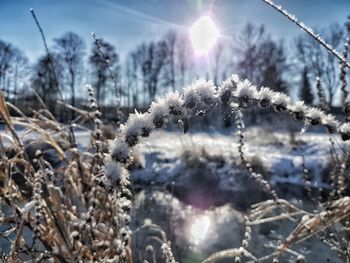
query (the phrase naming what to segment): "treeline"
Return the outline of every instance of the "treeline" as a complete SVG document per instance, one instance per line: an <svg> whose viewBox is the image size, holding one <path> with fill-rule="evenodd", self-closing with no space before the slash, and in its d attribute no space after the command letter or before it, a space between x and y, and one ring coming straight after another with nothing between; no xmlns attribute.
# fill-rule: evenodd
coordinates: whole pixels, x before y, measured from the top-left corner
<svg viewBox="0 0 350 263"><path fill-rule="evenodd" d="M273 39L264 27L248 24L230 40L221 39L214 49L210 51L207 58L199 58L195 56L187 35L170 30L164 37L157 41L142 44L138 46L126 56L125 60L121 61L120 56L113 44L101 39L92 43L92 50L88 50L82 37L75 33L69 32L54 40L54 45L49 48L49 52L38 59L34 64L30 64L25 54L11 44L0 39L0 85L7 99L16 105L28 105L35 108L38 95L52 113L57 112L57 101L62 101L75 107L86 104L87 93L84 84L89 83L94 87L98 104L104 106L116 105L119 96L123 108L144 108L157 96L170 90L175 91L192 82L195 78L204 77L212 80L217 84L234 72L247 79L259 86L266 86L276 91L284 92L303 100L309 104L317 103L315 78L319 76L329 107L336 103L335 97L339 89L339 62L311 38L303 34L286 44L282 39ZM335 24L320 31L326 41L341 52L350 33L350 22L344 26Z"/></svg>

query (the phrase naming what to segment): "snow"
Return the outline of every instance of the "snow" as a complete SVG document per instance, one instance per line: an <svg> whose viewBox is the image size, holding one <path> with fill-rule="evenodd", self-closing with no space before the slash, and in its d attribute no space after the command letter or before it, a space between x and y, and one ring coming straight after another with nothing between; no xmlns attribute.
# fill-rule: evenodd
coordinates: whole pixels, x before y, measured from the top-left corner
<svg viewBox="0 0 350 263"><path fill-rule="evenodd" d="M115 185L117 181L121 179L123 180L125 177L126 172L125 168L120 165L120 164L110 160L106 162L105 167L106 175L109 180L109 182L111 185Z"/></svg>
<svg viewBox="0 0 350 263"><path fill-rule="evenodd" d="M272 100L272 98L273 94L274 94L272 90L266 87L262 87L259 92L256 93L256 98L260 100L265 99Z"/></svg>
<svg viewBox="0 0 350 263"><path fill-rule="evenodd" d="M315 175L313 185L322 185L321 178L322 171L327 167L330 154L330 145L329 137L326 133L307 132L303 134L296 134L296 140L303 142L302 148L301 147L293 149L289 143L289 133L285 132L274 132L273 139L283 143L280 144L273 141L268 131L265 131L261 128L247 128L246 133L246 142L244 148L248 160L257 157L261 160L263 166L273 174L271 178L272 182L283 182L301 185L304 182L301 176L302 170L302 149L305 154L305 164L307 169ZM144 159L146 162L144 170L138 171L132 176L143 181L155 181L161 183L171 182L176 174L183 169L181 160L179 158L184 151L190 149L204 149L211 155L222 156L225 160L229 161L238 156L237 149L237 139L233 134L195 132L187 135L180 132L154 131L149 138L142 138L140 143L136 148L136 152L140 155L139 159ZM128 158L130 150L126 142L114 141L112 148L117 158L122 159ZM89 147L90 143L90 132L85 130L77 129L75 135L79 147ZM111 163L107 165L108 174L113 182L116 180L120 173L114 172L121 168L115 169L116 165ZM19 131L20 136L27 140L39 138L36 132L26 133ZM342 142L338 136L332 135L335 140L338 153L342 153L339 146L347 147L346 143ZM225 174L233 167L225 165L216 171L220 176ZM130 121L141 121L140 115L143 115L138 113L133 116ZM350 128L348 124L344 124L341 128L343 132L348 132ZM327 115L325 118L329 118L328 123L335 120ZM235 187L233 182L227 182L226 186L231 185ZM131 127L139 127L146 123L135 125ZM6 139L5 145L9 143Z"/></svg>
<svg viewBox="0 0 350 263"><path fill-rule="evenodd" d="M196 91L196 92L200 99L202 101L206 104L208 105L213 103L215 100L216 99L215 92L216 87L214 85L212 81L207 81L203 79L200 79L193 84L193 85Z"/></svg>
<svg viewBox="0 0 350 263"><path fill-rule="evenodd" d="M308 111L308 107L305 105L303 101L297 101L295 102L291 105L290 105L289 109L294 112L299 112L304 113Z"/></svg>
<svg viewBox="0 0 350 263"><path fill-rule="evenodd" d="M154 131L149 138L140 138L140 142L133 152L138 154L145 159L145 168L132 171L132 180L136 183L134 187L138 190L142 189L141 193L135 195L134 209L138 214L144 208L146 217L151 217L157 223L156 219L166 221L160 213L171 210L171 217L174 222L174 231L178 245L189 244L193 246L193 250L208 256L219 243L223 248L228 244L239 247L242 235L243 214L227 201L225 205L215 205L203 210L187 204L170 194L171 187L186 187L186 167L185 160L180 158L185 150L197 151L199 156L203 148L210 157L220 156L225 162L220 166L215 166L215 161L208 160L209 175L216 177L218 190L224 195L235 192L240 195L248 189L243 189L240 180L240 169L231 165L230 161L238 159L237 140L233 130L209 133L201 132L195 132L184 134L180 132ZM301 187L304 183L302 176L302 156L305 155L305 164L308 170L314 175L312 185L316 187L329 187L322 181L321 173L328 166L330 146L329 135L325 133L308 132L303 134L295 133L295 140L301 143L295 146L291 145L289 132L278 131L270 132L262 128L248 127L245 132L245 141L244 150L248 160L259 159L264 167L272 176L268 178L274 187L279 187L275 184L287 184ZM189 235L191 228L197 219L203 215L207 216L211 223L206 236L199 244L194 244ZM111 182L115 182L120 176L124 176L124 171L116 162L111 162L106 166L107 174ZM90 147L90 132L78 129L74 132L79 147ZM151 189L153 193L152 201L157 205L150 210L141 201L143 193L147 189ZM259 244L252 244L256 253L264 249L261 245L271 239L265 234L254 236ZM339 145L346 148L349 146L346 142L340 142L339 135L332 135L335 142L336 151L340 153ZM286 231L284 223L275 227L275 233L281 230ZM23 206L23 211L31 211L33 203ZM144 218L132 215L131 220L138 220L142 223ZM307 244L311 247L322 247L314 241ZM316 258L321 257L316 253L311 252L307 257ZM117 153L130 153L128 149L119 149ZM139 121L137 113L129 122ZM123 205L129 205L130 201L122 198ZM129 221L129 215L124 214L123 218ZM205 178L205 174L198 174L199 178ZM132 126L138 131L139 124ZM268 235L273 235L273 230L269 230ZM27 134L28 138L37 134ZM154 191L158 187L162 192ZM161 205L164 210L158 209ZM268 227L264 226L265 233ZM187 185L193 189L193 185Z"/></svg>
<svg viewBox="0 0 350 263"><path fill-rule="evenodd" d="M183 114L183 110L182 106L184 103L184 101L178 92L170 92L166 95L165 100L166 104L170 110L171 113L175 115L181 115Z"/></svg>
<svg viewBox="0 0 350 263"><path fill-rule="evenodd" d="M314 185L322 185L320 175L323 169L327 167L330 154L330 143L328 135L324 133L308 132L301 134L296 134L296 140L304 142L301 151L301 147L293 149L289 143L289 133L285 132L274 132L273 139L270 133L260 128L247 128L246 133L246 142L244 148L246 155L249 160L258 157L262 163L273 175L271 179L274 182L281 182L301 185L304 182L301 176L302 168L302 156L303 150L305 155L305 164L308 170L316 175ZM175 175L179 173L183 168L183 164L179 158L184 151L189 149L198 150L204 149L212 156L221 156L226 160L231 160L238 156L237 149L237 139L233 134L219 133L210 133L198 132L187 134L179 132L156 131L148 138L142 138L140 144L136 147L136 151L145 164L145 168L134 173L134 178L144 181L155 181L161 183L168 183L172 181ZM76 130L75 135L79 147L89 147L90 141L90 131ZM106 167L111 180L115 181L119 175L119 168L115 163L111 162ZM216 170L219 176L224 175L233 168L227 164ZM128 152L127 145L123 143L121 149L115 149L118 154L124 158L127 158L126 152ZM234 182L234 177L231 181L227 180L219 184L223 187L237 187ZM346 143L342 142L338 136L334 136L337 145L344 147L348 147ZM35 134L27 134L26 138L35 138L38 136ZM337 148L338 153L341 153L340 147Z"/></svg>
<svg viewBox="0 0 350 263"><path fill-rule="evenodd" d="M320 122L324 117L325 115L322 111L318 109L313 108L311 109L307 112L306 116L313 120L316 120Z"/></svg>
<svg viewBox="0 0 350 263"><path fill-rule="evenodd" d="M248 80L246 80L238 83L237 90L235 91L235 95L239 98L246 97L250 98L254 98L256 95L256 87L251 84Z"/></svg>
<svg viewBox="0 0 350 263"><path fill-rule="evenodd" d="M149 112L155 116L167 116L169 113L168 105L167 105L165 100L161 98L159 98L155 101L157 102L152 102Z"/></svg>
<svg viewBox="0 0 350 263"><path fill-rule="evenodd" d="M110 148L110 152L112 159L116 161L117 162L125 163L129 157L129 152L130 152L128 144L120 138L117 138L111 143Z"/></svg>
<svg viewBox="0 0 350 263"><path fill-rule="evenodd" d="M341 125L340 130L342 133L346 133L346 134L350 133L350 123L343 123L345 124Z"/></svg>
<svg viewBox="0 0 350 263"><path fill-rule="evenodd" d="M293 149L289 143L289 133L276 132L274 138L284 144L271 143L270 139L266 135L262 141L262 137L268 132L263 131L259 128L249 128L246 132L246 145L243 147L249 161L258 156L261 161L263 166L272 173L271 181L274 183L280 182L301 185L303 185L302 170L302 156L304 150L305 158L305 166L314 176L313 186L325 186L321 180L321 174L328 164L330 148L330 144L327 134L309 132L301 135L296 134L296 139L303 142L303 150L300 148ZM184 151L190 149L204 149L212 156L216 155L221 156L227 160L237 159L238 154L237 149L238 146L236 138L232 135L226 135L218 133L210 134L200 132L187 135L175 132L156 131L150 138L146 139L137 147L137 151L146 157L146 168L133 174L137 180L154 181L160 183L171 182L183 167L179 158ZM220 178L224 178L224 182L220 185L226 188L230 185L237 187L233 182L225 178L225 174L233 168L229 165L225 165L216 171ZM338 152L341 152L340 148L337 148Z"/></svg>
<svg viewBox="0 0 350 263"><path fill-rule="evenodd" d="M272 98L273 103L277 104L278 105L282 105L286 106L290 104L291 103L291 99L286 95L283 93L278 92L274 93L274 94Z"/></svg>

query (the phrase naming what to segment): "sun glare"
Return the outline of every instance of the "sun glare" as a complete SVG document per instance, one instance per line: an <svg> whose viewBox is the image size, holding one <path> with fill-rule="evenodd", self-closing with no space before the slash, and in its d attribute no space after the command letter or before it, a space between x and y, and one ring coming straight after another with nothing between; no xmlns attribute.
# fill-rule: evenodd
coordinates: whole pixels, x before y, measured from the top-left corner
<svg viewBox="0 0 350 263"><path fill-rule="evenodd" d="M212 19L208 16L203 16L197 20L192 26L189 31L191 41L194 49L197 54L200 55L206 54L215 44L216 43L220 33L218 29Z"/></svg>
<svg viewBox="0 0 350 263"><path fill-rule="evenodd" d="M191 234L193 240L195 245L198 245L205 237L209 228L210 224L210 220L208 216L202 216L198 218L197 218L192 225L190 230Z"/></svg>

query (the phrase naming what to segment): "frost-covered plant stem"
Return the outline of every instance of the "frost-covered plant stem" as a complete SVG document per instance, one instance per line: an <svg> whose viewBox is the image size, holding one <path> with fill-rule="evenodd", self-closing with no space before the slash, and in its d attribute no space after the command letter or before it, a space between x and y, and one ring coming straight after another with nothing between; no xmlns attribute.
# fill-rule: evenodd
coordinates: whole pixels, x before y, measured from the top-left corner
<svg viewBox="0 0 350 263"><path fill-rule="evenodd" d="M60 88L59 83L52 56L49 50L44 32L38 20L34 10L35 9L31 8L30 11L34 20L36 25L37 25L39 31L42 38L46 53L49 60L49 63L51 67L52 71L54 77L55 85L57 85L58 91L61 101L64 101L62 93ZM64 108L64 111L66 119L68 119L68 112L66 108Z"/></svg>
<svg viewBox="0 0 350 263"><path fill-rule="evenodd" d="M308 196L311 199L313 199L312 195L311 180L309 172L306 165L305 154L304 148L301 148L302 154L302 175L304 183L304 186Z"/></svg>
<svg viewBox="0 0 350 263"><path fill-rule="evenodd" d="M346 67L350 69L350 64L333 46L328 43L319 35L314 32L312 28L309 27L302 22L299 21L296 17L296 16L291 14L280 6L281 5L277 5L271 0L261 0L264 2L269 5L280 13L286 17L296 25L308 34L315 40L324 47L337 58L340 62L344 63Z"/></svg>
<svg viewBox="0 0 350 263"><path fill-rule="evenodd" d="M102 45L95 32L92 32L92 36L97 47L98 52L99 52L104 62L106 63L107 67L108 70L113 81L113 85L114 89L117 93L116 95L117 103L116 108L117 106L118 121L120 121L122 115L121 108L121 90L118 86L117 82L117 78L111 66L111 64L107 57L102 49Z"/></svg>
<svg viewBox="0 0 350 263"><path fill-rule="evenodd" d="M44 44L45 50L48 56L50 56L50 54L47 43L45 35L41 26L36 16L35 12L33 8L31 8L30 11L35 22L37 26L41 36Z"/></svg>
<svg viewBox="0 0 350 263"><path fill-rule="evenodd" d="M349 155L345 155L347 156L344 156L340 166L340 169L337 178L336 186L337 191L337 195L340 197L343 197L347 186L346 183L346 172L348 167L349 159Z"/></svg>
<svg viewBox="0 0 350 263"><path fill-rule="evenodd" d="M244 236L241 243L241 250L246 249L247 251L251 240L252 230L251 226L248 224L250 224L250 220L248 216L245 216L244 219L245 223L245 227ZM241 255L234 257L234 263L240 263L241 261Z"/></svg>
<svg viewBox="0 0 350 263"><path fill-rule="evenodd" d="M350 139L350 124L340 124L333 115L327 114L317 108L306 106L302 101L293 102L292 99L283 93L275 92L265 87L258 89L247 80L240 80L237 75L233 75L217 88L210 82L200 79L184 89L182 93L172 92L166 94L164 98L159 98L151 104L148 112L141 114L137 112L135 114L131 114L128 120L121 128L121 132L115 139L111 146L110 157L118 163L126 164L129 160L129 155L132 150L139 142L140 138L149 136L153 130L163 128L171 116L183 120L192 115L202 115L208 112L208 107L212 108L220 104L225 107L229 108L233 104L238 105L238 109L250 107L257 103L261 108L273 107L276 112L286 112L294 116L295 120L305 122L311 125L323 125L331 133L339 132L344 140Z"/></svg>
<svg viewBox="0 0 350 263"><path fill-rule="evenodd" d="M244 143L244 125L242 112L238 110L235 115L236 121L236 125L238 130L237 133L239 138L238 141L238 149L240 157L242 163L248 171L250 176L261 186L264 191L268 194L277 202L278 198L277 194L274 189L272 189L269 183L265 180L261 174L255 172L252 167L251 165L245 157L244 150L243 151Z"/></svg>
<svg viewBox="0 0 350 263"><path fill-rule="evenodd" d="M175 92L167 93L163 98L159 98L151 104L148 112L131 114L125 124L121 126L120 131L112 143L110 149L108 158L110 161L106 163L105 167L106 171L106 184L111 188L119 186L118 195L118 200L126 209L120 212L120 217L129 216L129 210L131 207L131 189L130 174L126 168L132 158L132 152L135 146L140 142L141 138L150 136L153 130L164 128L170 117L174 117L181 120L187 119L192 115L203 115L216 106L220 105L227 109L233 108L236 113L236 115L239 132L239 151L242 162L248 170L250 175L262 186L263 190L272 196L274 200L270 201L280 208L282 200L278 199L276 193L262 176L254 172L251 166L246 160L243 149L244 141L244 135L242 131L244 126L241 114L241 110L258 104L262 108L272 107L277 112L285 112L291 114L296 120L301 121L310 125L322 125L327 128L329 133L339 132L344 140L350 140L350 124L340 124L333 115L327 114L316 108L307 106L301 101L293 102L291 98L282 93L275 92L265 87L259 89L251 84L248 80L240 80L237 75L232 75L218 88L214 86L212 82L201 79L184 89L181 93ZM128 239L130 229L126 224L124 228L122 225L120 234Z"/></svg>
<svg viewBox="0 0 350 263"><path fill-rule="evenodd" d="M346 75L346 69L345 64L346 63L342 62L340 64L340 73L339 77L341 82L341 90L343 93L342 101L343 103L347 100L349 92L346 89L347 84ZM345 44L344 43L344 48L343 55L346 60L347 58L348 50L350 42L350 38L347 38Z"/></svg>
<svg viewBox="0 0 350 263"><path fill-rule="evenodd" d="M344 62L341 62L340 65L340 74L339 76L341 85L340 89L342 93L342 100L343 110L345 114L345 121L348 122L350 121L350 103L348 99L348 93L349 93L347 89L347 71L346 66ZM347 38L345 44L344 43L344 48L343 55L345 59L347 59L348 51L350 43L350 38Z"/></svg>
<svg viewBox="0 0 350 263"><path fill-rule="evenodd" d="M171 249L171 244L168 240L168 242L164 242L161 247L162 253L166 263L177 263L177 262L174 257L173 253Z"/></svg>
<svg viewBox="0 0 350 263"><path fill-rule="evenodd" d="M243 123L240 116L240 110L252 106L256 103L262 108L273 107L276 112L286 112L292 114L296 120L302 121L311 125L324 125L330 133L339 132L344 140L350 139L350 124L339 124L332 115L326 114L319 109L307 106L302 102L293 102L287 95L273 91L264 87L259 90L248 81L239 79L237 75L232 75L217 89L211 81L199 80L184 89L182 93L172 92L166 94L164 98L160 98L151 104L148 112L141 114L137 112L131 115L126 123L122 125L120 134L115 138L110 148L109 159L115 163L111 166L117 167L110 173L106 172L108 184L113 187L120 178L124 178L129 182L129 172L124 168L130 161L132 150L139 142L142 137L147 137L151 134L153 130L163 128L171 116L180 119L186 119L192 115L201 115L207 111L208 107L214 107L219 104L227 108L234 106L238 113L236 114L238 127L242 133ZM277 200L277 195L271 188L261 175L255 173L249 163L245 160L243 150L243 140L244 136L241 132L239 151L243 163L251 174L263 187L270 194Z"/></svg>
<svg viewBox="0 0 350 263"><path fill-rule="evenodd" d="M95 177L99 174L103 164L103 157L101 149L102 147L102 143L101 138L102 134L101 127L101 122L100 118L101 114L99 110L98 109L97 101L96 101L93 88L89 85L87 85L87 88L89 96L89 107L91 108L92 120L94 124L93 139L93 145L95 149L92 165L93 176Z"/></svg>
<svg viewBox="0 0 350 263"><path fill-rule="evenodd" d="M252 228L249 224L250 222L249 217L245 216L244 219L245 222L244 235L242 242L242 247L246 249L248 249L249 244L252 238L251 236L252 234Z"/></svg>
<svg viewBox="0 0 350 263"><path fill-rule="evenodd" d="M324 93L324 89L323 91L321 80L319 76L317 77L316 78L316 84L317 96L318 94L320 108L324 111L327 112L329 111L329 107L326 101L326 99Z"/></svg>

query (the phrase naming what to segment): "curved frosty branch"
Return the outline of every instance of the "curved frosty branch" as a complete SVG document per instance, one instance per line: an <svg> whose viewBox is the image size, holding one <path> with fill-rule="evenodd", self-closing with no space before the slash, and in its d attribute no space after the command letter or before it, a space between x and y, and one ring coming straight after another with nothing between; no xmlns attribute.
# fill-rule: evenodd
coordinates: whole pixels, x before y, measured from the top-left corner
<svg viewBox="0 0 350 263"><path fill-rule="evenodd" d="M340 124L333 115L325 113L317 108L307 106L301 101L294 102L290 97L282 93L275 92L265 87L258 89L247 80L240 80L237 75L233 75L219 87L215 87L211 81L207 81L200 79L184 89L181 93L175 92L167 93L163 98L159 98L151 104L148 112L131 114L129 118L125 124L121 126L121 134L117 136L111 145L110 150L110 155L111 159L120 164L127 164L129 160L131 149L138 144L141 137L147 137L151 134L153 130L163 128L171 116L177 117L185 123L191 115L202 115L206 113L214 107L220 104L223 111L227 110L232 111L232 106L236 108L242 109L253 106L257 104L262 108L272 107L277 112L289 112L296 120L305 122L309 125L322 125L327 128L329 133L339 132L344 140L350 140L350 124L346 123Z"/></svg>

